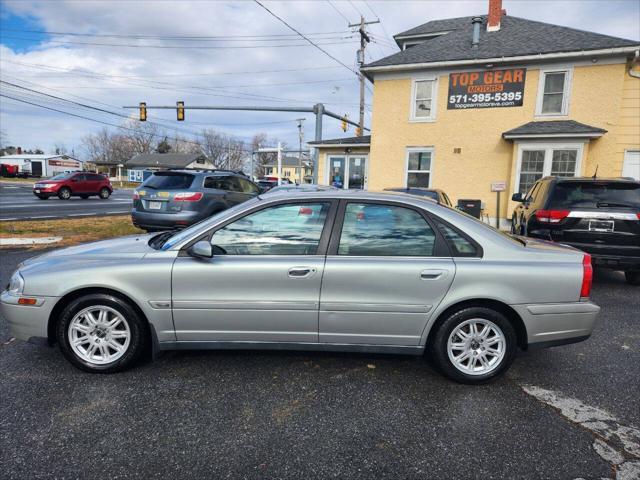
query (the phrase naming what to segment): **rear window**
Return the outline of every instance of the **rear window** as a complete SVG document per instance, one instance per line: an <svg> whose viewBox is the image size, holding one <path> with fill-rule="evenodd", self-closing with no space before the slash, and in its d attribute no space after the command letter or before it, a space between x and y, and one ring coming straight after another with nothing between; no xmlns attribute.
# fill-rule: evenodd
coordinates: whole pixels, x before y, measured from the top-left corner
<svg viewBox="0 0 640 480"><path fill-rule="evenodd" d="M186 189L190 188L194 180L194 176L190 174L178 173L156 173L143 183L143 186L147 188L167 190L173 190Z"/></svg>
<svg viewBox="0 0 640 480"><path fill-rule="evenodd" d="M551 196L549 208L554 209L589 208L626 207L637 209L640 208L640 184L623 182L599 182L562 182L557 184Z"/></svg>

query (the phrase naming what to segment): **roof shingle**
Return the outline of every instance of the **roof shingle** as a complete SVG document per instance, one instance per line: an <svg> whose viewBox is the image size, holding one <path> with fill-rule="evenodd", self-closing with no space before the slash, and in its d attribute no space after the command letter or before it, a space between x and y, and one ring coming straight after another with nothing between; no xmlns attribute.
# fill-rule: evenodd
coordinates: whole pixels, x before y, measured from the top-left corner
<svg viewBox="0 0 640 480"><path fill-rule="evenodd" d="M503 138L513 138L524 137L534 135L548 135L553 136L564 135L568 137L575 135L581 135L600 136L607 132L607 130L600 128L577 122L573 120L563 120L561 121L532 121L503 133Z"/></svg>
<svg viewBox="0 0 640 480"><path fill-rule="evenodd" d="M432 21L399 34L395 37L425 34L443 31L449 32L364 66L363 70L373 67L449 61L457 61L509 57L539 54L595 50L619 47L631 47L640 46L640 42L600 34L511 16L502 16L500 31L486 32L486 16L482 16L483 22L480 31L480 39L478 48L472 48L472 16L450 19Z"/></svg>
<svg viewBox="0 0 640 480"><path fill-rule="evenodd" d="M361 145L365 146L370 144L371 140L371 135L367 135L365 136L353 137L349 137L334 139L327 139L319 141L311 141L307 144L314 145Z"/></svg>

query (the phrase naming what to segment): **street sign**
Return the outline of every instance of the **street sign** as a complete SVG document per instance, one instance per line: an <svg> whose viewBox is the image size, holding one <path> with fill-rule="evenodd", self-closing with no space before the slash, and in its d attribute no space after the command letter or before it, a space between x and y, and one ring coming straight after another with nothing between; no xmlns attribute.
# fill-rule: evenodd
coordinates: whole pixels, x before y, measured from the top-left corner
<svg viewBox="0 0 640 480"><path fill-rule="evenodd" d="M491 183L491 191L494 192L501 192L506 190L506 181L497 181Z"/></svg>

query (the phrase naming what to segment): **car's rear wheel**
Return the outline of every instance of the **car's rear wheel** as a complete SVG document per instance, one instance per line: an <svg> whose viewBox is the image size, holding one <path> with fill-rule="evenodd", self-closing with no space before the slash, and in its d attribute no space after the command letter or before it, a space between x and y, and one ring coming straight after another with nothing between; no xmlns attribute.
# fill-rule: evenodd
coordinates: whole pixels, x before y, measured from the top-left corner
<svg viewBox="0 0 640 480"><path fill-rule="evenodd" d="M63 200L67 200L70 199L71 195L71 190L65 186L58 191L58 197Z"/></svg>
<svg viewBox="0 0 640 480"><path fill-rule="evenodd" d="M486 307L468 307L451 314L440 324L431 343L432 355L438 367L446 376L460 383L473 384L481 384L491 381L506 371L514 359L517 351L517 339L515 330L510 322L502 313Z"/></svg>
<svg viewBox="0 0 640 480"><path fill-rule="evenodd" d="M640 285L640 270L628 270L626 271L625 272L625 278L627 283L631 285Z"/></svg>
<svg viewBox="0 0 640 480"><path fill-rule="evenodd" d="M75 299L64 308L57 325L56 334L62 353L76 368L95 373L112 373L124 370L134 365L144 351L148 337L146 325L129 303L115 296L106 294L90 294Z"/></svg>
<svg viewBox="0 0 640 480"><path fill-rule="evenodd" d="M100 199L102 199L104 200L109 198L111 194L111 193L107 187L100 189L99 194Z"/></svg>

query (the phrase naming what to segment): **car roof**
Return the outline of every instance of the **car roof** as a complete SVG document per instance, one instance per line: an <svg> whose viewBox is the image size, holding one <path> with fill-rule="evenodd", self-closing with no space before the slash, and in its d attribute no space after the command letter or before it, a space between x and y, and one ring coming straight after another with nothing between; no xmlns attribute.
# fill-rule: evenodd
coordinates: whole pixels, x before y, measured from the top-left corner
<svg viewBox="0 0 640 480"><path fill-rule="evenodd" d="M639 181L634 179L630 177L550 177L552 176L543 178L543 180L553 181L565 183L578 182L610 182L633 183L640 183Z"/></svg>
<svg viewBox="0 0 640 480"><path fill-rule="evenodd" d="M280 200L289 197L296 200L305 199L339 199L379 201L390 201L397 200L412 203L426 203L430 205L437 204L435 200L431 198L418 195L413 195L409 193L389 191L380 192L359 190L347 190L336 189L332 190L302 191L293 192L285 190L275 192L267 197L259 194L258 198L266 198L273 199L277 195Z"/></svg>
<svg viewBox="0 0 640 480"><path fill-rule="evenodd" d="M245 178L249 178L243 172L230 170L201 170L193 169L195 170L187 169L175 169L170 170L162 170L154 171L153 174L180 174L203 175L230 175L241 176Z"/></svg>

